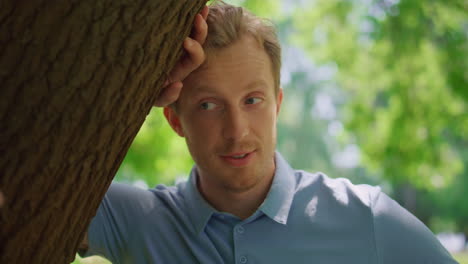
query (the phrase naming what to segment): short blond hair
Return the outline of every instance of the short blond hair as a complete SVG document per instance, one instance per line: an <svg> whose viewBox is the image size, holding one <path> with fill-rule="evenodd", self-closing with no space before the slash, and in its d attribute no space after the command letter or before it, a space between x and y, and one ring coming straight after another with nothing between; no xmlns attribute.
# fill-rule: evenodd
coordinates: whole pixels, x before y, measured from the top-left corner
<svg viewBox="0 0 468 264"><path fill-rule="evenodd" d="M278 93L280 86L281 50L275 27L271 21L256 16L245 8L233 6L222 1L214 1L209 7L209 14L207 18L208 30L208 35L203 47L208 56L210 51L222 49L232 44L238 40L243 36L247 34L255 38L264 49L271 61L272 65L272 72L275 84L275 92Z"/></svg>

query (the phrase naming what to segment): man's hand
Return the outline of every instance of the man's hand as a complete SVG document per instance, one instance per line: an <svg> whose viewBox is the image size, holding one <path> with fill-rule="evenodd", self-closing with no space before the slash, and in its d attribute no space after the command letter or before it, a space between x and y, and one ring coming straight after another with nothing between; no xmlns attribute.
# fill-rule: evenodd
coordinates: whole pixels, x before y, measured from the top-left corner
<svg viewBox="0 0 468 264"><path fill-rule="evenodd" d="M202 46L206 39L208 28L206 21L209 10L207 6L205 6L199 15L198 13L194 21L194 26L191 35L185 39L183 45L186 52L170 73L168 79L165 83L162 91L156 101L154 105L159 107L163 107L171 104L177 100L183 85L182 81L193 71L199 67L205 61L205 54Z"/></svg>

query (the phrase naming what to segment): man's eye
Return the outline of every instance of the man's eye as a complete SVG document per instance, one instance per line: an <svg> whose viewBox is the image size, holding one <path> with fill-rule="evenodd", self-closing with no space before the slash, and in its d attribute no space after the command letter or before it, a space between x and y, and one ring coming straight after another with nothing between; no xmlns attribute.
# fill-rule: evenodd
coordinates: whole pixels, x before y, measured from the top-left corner
<svg viewBox="0 0 468 264"><path fill-rule="evenodd" d="M256 104L262 101L262 99L257 97L251 97L245 100L246 104Z"/></svg>
<svg viewBox="0 0 468 264"><path fill-rule="evenodd" d="M206 110L211 110L215 109L217 105L215 103L209 102L203 102L202 104L201 102L201 106L200 104L201 109Z"/></svg>

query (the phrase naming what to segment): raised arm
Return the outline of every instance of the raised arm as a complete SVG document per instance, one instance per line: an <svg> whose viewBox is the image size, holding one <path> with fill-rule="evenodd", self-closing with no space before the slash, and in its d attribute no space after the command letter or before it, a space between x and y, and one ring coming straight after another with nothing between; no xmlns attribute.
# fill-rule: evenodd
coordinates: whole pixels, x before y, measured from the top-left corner
<svg viewBox="0 0 468 264"><path fill-rule="evenodd" d="M168 80L166 80L165 85L162 91L154 104L155 106L162 107L169 105L176 101L178 98L181 90L183 86L182 82L189 74L200 66L205 61L205 54L202 46L206 39L208 28L206 21L208 15L209 9L206 5L201 12L195 18L192 33L190 36L185 39L183 44L185 51L185 53L170 73ZM86 252L88 248L88 233L86 232L84 237L79 246L79 252ZM0 208L3 201L3 198L0 192Z"/></svg>

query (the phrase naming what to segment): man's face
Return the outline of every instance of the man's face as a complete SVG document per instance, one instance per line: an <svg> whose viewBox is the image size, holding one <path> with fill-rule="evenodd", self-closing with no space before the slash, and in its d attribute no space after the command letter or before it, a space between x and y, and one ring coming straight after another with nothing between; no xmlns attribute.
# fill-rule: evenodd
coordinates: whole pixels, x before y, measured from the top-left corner
<svg viewBox="0 0 468 264"><path fill-rule="evenodd" d="M199 184L204 188L220 188L230 191L240 192L249 190L261 182L270 180L274 173L274 154L276 143L276 121L282 98L282 90L275 94L274 83L270 60L267 54L253 38L245 36L230 46L210 54L208 61L203 67L194 72L185 79L183 88L178 101L177 112L170 108L164 110L170 124L179 135L185 137L190 152L197 165L200 177Z"/></svg>

